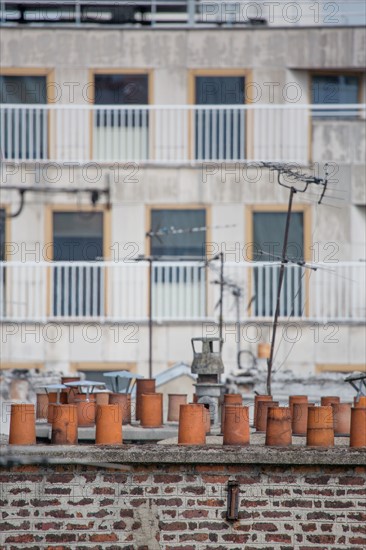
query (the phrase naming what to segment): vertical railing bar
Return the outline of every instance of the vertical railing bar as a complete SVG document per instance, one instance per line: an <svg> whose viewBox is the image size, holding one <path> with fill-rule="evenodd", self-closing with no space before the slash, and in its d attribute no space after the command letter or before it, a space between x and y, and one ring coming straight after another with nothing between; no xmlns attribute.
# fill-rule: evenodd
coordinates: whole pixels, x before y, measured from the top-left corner
<svg viewBox="0 0 366 550"><path fill-rule="evenodd" d="M209 113L213 113L211 112L213 111L206 109L204 111L204 158L205 160L210 159L210 149L209 140L210 136L209 125Z"/></svg>
<svg viewBox="0 0 366 550"><path fill-rule="evenodd" d="M265 295L265 317L270 316L271 316L270 306L271 292L271 266L267 265L264 268L264 273Z"/></svg>
<svg viewBox="0 0 366 550"><path fill-rule="evenodd" d="M225 151L225 159L228 160L231 158L230 151L231 147L230 136L231 124L230 109L226 108L225 111L226 118L225 131L226 136Z"/></svg>
<svg viewBox="0 0 366 550"><path fill-rule="evenodd" d="M0 158L3 158L3 160L8 160L7 149L6 144L7 146L7 139L5 131L5 126L7 126L5 121L8 120L8 110L3 106L5 105L0 105Z"/></svg>
<svg viewBox="0 0 366 550"><path fill-rule="evenodd" d="M35 120L36 140L36 159L39 160L41 159L40 148L40 120L41 111L40 108L36 107L35 112Z"/></svg>
<svg viewBox="0 0 366 550"><path fill-rule="evenodd" d="M259 266L257 267L258 271L258 290L257 294L258 300L258 316L262 317L266 316L264 315L263 306L263 296L265 293L265 289L263 293L263 266Z"/></svg>
<svg viewBox="0 0 366 550"><path fill-rule="evenodd" d="M18 160L20 159L19 152L19 111L18 109L14 109L14 159Z"/></svg>
<svg viewBox="0 0 366 550"><path fill-rule="evenodd" d="M13 110L9 108L8 113L8 121L7 130L8 128L7 137L7 143L8 159L10 160L14 158L14 153L12 140L13 126Z"/></svg>
<svg viewBox="0 0 366 550"><path fill-rule="evenodd" d="M113 159L112 151L114 139L113 138L114 130L112 122L112 113L110 108L104 108L103 119L105 115L105 132L104 143L103 160L108 161L114 160Z"/></svg>
<svg viewBox="0 0 366 550"><path fill-rule="evenodd" d="M41 151L41 158L44 159L49 159L48 142L49 142L48 137L48 121L50 117L51 113L50 113L46 110L42 110L41 118L42 122L42 130L41 134L42 138Z"/></svg>
<svg viewBox="0 0 366 550"><path fill-rule="evenodd" d="M238 149L238 118L240 111L241 110L233 109L232 115L233 117L233 160L239 160Z"/></svg>
<svg viewBox="0 0 366 550"><path fill-rule="evenodd" d="M91 298L92 300L90 289L91 291L90 272L90 265L89 265L85 267L85 316L87 317L91 316Z"/></svg>
<svg viewBox="0 0 366 550"><path fill-rule="evenodd" d="M126 138L127 144L127 160L130 161L136 160L133 154L133 152L131 152L133 142L132 140L133 134L133 130L132 113L131 109L127 109L127 134Z"/></svg>
<svg viewBox="0 0 366 550"><path fill-rule="evenodd" d="M93 263L90 267L91 275L91 314L92 318L97 316L98 295L97 288L98 288L97 281L97 276L96 267Z"/></svg>
<svg viewBox="0 0 366 550"><path fill-rule="evenodd" d="M69 278L70 273L71 265L67 265L69 266L64 266L64 291L65 295L64 300L64 315L68 317L70 317L70 299L71 295L70 291Z"/></svg>
<svg viewBox="0 0 366 550"><path fill-rule="evenodd" d="M76 318L76 301L77 297L76 280L76 269L77 269L75 265L71 264L70 266L71 276L71 286L70 290L71 308L70 314L72 318Z"/></svg>
<svg viewBox="0 0 366 550"><path fill-rule="evenodd" d="M180 315L179 314L177 301L178 281L177 273L178 267L174 264L171 269L172 271L172 280L171 287L172 291L171 300L171 307L170 316L172 320L179 319Z"/></svg>
<svg viewBox="0 0 366 550"><path fill-rule="evenodd" d="M64 293L63 282L63 268L60 266L55 265L55 275L57 275L57 283L56 285L54 280L54 287L56 290L56 309L55 316L57 317L61 316L61 306L62 294Z"/></svg>
<svg viewBox="0 0 366 550"><path fill-rule="evenodd" d="M203 153L202 149L203 143L202 144L203 138L203 122L202 120L203 110L201 106L196 112L198 116L197 122L198 126L198 131L197 135L198 143L197 155L198 159L196 160L203 160Z"/></svg>

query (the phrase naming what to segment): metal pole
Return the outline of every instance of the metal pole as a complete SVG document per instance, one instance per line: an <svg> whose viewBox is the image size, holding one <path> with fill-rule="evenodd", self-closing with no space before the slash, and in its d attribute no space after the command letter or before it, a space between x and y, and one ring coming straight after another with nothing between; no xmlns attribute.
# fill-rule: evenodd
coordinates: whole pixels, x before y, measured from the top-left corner
<svg viewBox="0 0 366 550"><path fill-rule="evenodd" d="M236 327L237 347L237 365L239 369L240 367L240 292L237 292L235 296L236 300L236 322L237 326Z"/></svg>
<svg viewBox="0 0 366 550"><path fill-rule="evenodd" d="M153 281L153 271L152 267L153 263L153 259L151 256L148 261L149 261L149 278L150 282L149 295L149 348L149 378L153 378L152 359L152 343L153 331L152 308L152 303Z"/></svg>
<svg viewBox="0 0 366 550"><path fill-rule="evenodd" d="M276 335L280 310L280 302L281 292L284 276L286 260L286 252L288 240L292 207L293 197L296 192L297 192L295 188L291 187L290 192L287 214L281 261L279 280L278 285L276 307L273 325L272 339L271 343L270 356L267 361L267 394L271 396L271 379L273 362L273 358Z"/></svg>

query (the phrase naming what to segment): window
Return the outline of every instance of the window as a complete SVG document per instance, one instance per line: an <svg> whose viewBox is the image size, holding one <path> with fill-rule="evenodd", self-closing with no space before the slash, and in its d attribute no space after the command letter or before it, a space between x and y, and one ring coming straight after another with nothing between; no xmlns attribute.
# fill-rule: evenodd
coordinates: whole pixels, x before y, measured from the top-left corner
<svg viewBox="0 0 366 550"><path fill-rule="evenodd" d="M205 271L199 262L189 260L203 260L205 255L206 230L200 231L190 231L195 228L206 228L206 209L152 209L151 214L151 231L159 231L164 234L151 238L151 254L161 260L153 264L151 281L152 307L154 318L188 319L204 317L206 305L206 286ZM171 233L172 228L184 231L181 233Z"/></svg>
<svg viewBox="0 0 366 550"><path fill-rule="evenodd" d="M253 260L264 262L279 262L281 258L286 219L286 212L265 211L267 212L253 212ZM279 271L280 267L262 266L254 267L254 291L255 297L254 301L255 315L261 317L272 316L275 312ZM304 270L299 266L289 263L286 268L282 290L280 316L301 316L304 304L305 285L304 276ZM300 261L304 259L304 212L292 212L286 257L295 261Z"/></svg>
<svg viewBox="0 0 366 550"><path fill-rule="evenodd" d="M246 158L244 153L245 147L245 115L244 110L232 109L225 109L203 108L197 110L195 114L195 158L201 160L219 159L236 160ZM195 76L195 105L243 105L245 97L245 80L243 76Z"/></svg>
<svg viewBox="0 0 366 550"><path fill-rule="evenodd" d="M19 108L3 108L3 114L1 140L0 146L5 159L34 159L39 160L47 158L48 141L47 118L46 112L39 108L27 107L27 105L41 105L47 103L47 95L46 76L6 75L0 75L0 100L2 104L19 104Z"/></svg>
<svg viewBox="0 0 366 550"><path fill-rule="evenodd" d="M28 76L0 75L0 102L3 104L47 104L46 76Z"/></svg>
<svg viewBox="0 0 366 550"><path fill-rule="evenodd" d="M312 104L357 104L359 101L359 91L360 81L358 76L346 75L312 75ZM357 110L341 110L336 108L329 110L313 110L313 116L330 117L352 117L357 116Z"/></svg>
<svg viewBox="0 0 366 550"><path fill-rule="evenodd" d="M203 209L155 209L151 211L151 228L153 232L162 232L167 231L166 235L155 236L151 238L151 255L156 256L191 257L203 258L205 253L206 230L190 232L192 228L201 228L206 226L206 211ZM179 230L183 230L183 233L168 233L173 228Z"/></svg>
<svg viewBox="0 0 366 550"><path fill-rule="evenodd" d="M148 74L95 74L95 104L104 105L125 105L123 104L145 105L149 103L148 98Z"/></svg>
<svg viewBox="0 0 366 550"><path fill-rule="evenodd" d="M60 262L71 262L66 265L56 265L53 270L53 316L69 316L73 317L101 315L103 311L103 271L95 262L103 257L103 212L53 212L53 238L54 260ZM94 262L89 266L73 265L73 262L87 261Z"/></svg>
<svg viewBox="0 0 366 550"><path fill-rule="evenodd" d="M149 74L102 74L96 73L94 77L95 104L100 107L96 109L94 123L94 159L99 160L139 160L148 158L149 111L145 107L149 102Z"/></svg>
<svg viewBox="0 0 366 550"><path fill-rule="evenodd" d="M54 261L94 261L103 257L103 212L81 212L54 212L53 217L53 235Z"/></svg>

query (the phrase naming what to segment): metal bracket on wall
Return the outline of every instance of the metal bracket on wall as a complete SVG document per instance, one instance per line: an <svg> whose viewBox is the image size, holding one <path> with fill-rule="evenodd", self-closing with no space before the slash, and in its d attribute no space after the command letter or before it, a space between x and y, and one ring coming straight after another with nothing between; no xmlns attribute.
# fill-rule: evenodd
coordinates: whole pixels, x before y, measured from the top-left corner
<svg viewBox="0 0 366 550"><path fill-rule="evenodd" d="M107 181L107 186L101 189L97 188L82 188L60 187L27 186L20 187L9 185L1 186L0 190L17 191L20 198L20 202L19 206L15 212L9 214L5 214L5 218L14 218L20 215L25 204L25 195L27 192L36 193L48 193L52 194L59 193L64 193L77 195L82 194L88 194L90 197L91 206L95 206L103 195L106 197L106 205L109 210L110 208L110 196L111 194L109 181Z"/></svg>
<svg viewBox="0 0 366 550"><path fill-rule="evenodd" d="M239 511L239 485L237 481L233 480L228 480L228 491L227 506L227 510L226 519L233 521L238 519Z"/></svg>

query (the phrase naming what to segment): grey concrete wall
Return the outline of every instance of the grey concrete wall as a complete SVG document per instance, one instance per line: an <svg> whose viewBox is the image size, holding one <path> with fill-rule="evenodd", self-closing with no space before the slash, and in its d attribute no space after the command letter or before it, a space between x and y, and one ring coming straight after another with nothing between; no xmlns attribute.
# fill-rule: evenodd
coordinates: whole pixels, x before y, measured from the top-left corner
<svg viewBox="0 0 366 550"><path fill-rule="evenodd" d="M71 363L100 363L100 370L110 370L107 364L129 362L137 365L139 374L148 376L148 331L146 325L136 325L133 342L129 337L131 330L126 330L125 324L120 324L118 332L116 324L95 325L90 323L77 323L70 328L69 324L62 323L46 325L39 323L20 324L15 332L14 325L4 324L2 328L2 362L6 364L11 363L41 363L47 370L68 371ZM360 370L364 362L364 327L355 325L340 325L336 323L309 323L288 321L287 325L282 323L279 328L278 345L279 349L275 359L275 369L280 367L281 373L290 370L292 375L302 377L311 376L316 373L316 365L348 365L355 370ZM192 361L191 338L209 335L219 336L206 323L174 324L155 325L153 340L153 362L154 374L160 373L174 363L182 361L189 365ZM253 320L248 328L243 324L240 333L240 348L252 352L256 357L258 342L269 341L269 323L263 323ZM225 323L223 355L226 374L235 371L237 366L236 359L237 346L234 323Z"/></svg>
<svg viewBox="0 0 366 550"><path fill-rule="evenodd" d="M242 29L174 31L87 29L54 30L35 28L23 29L2 28L0 35L1 61L4 68L46 68L54 71L58 102L63 103L84 103L91 97L89 83L91 69L151 69L153 74L153 102L179 104L188 102L188 70L193 69L247 69L252 71L252 79L261 89L260 103L284 102L283 90L286 84L295 83L302 92L298 102L309 102L309 71L316 69L354 70L360 72L365 66L366 39L363 28L283 29ZM214 173L204 174L202 168L176 167L138 167L137 181L130 183L122 172L115 182L112 174L111 241L122 244L135 242L140 253L145 253L146 205L178 204L200 204L210 207L212 225L236 224L236 228L211 230L210 240L231 248L238 242L240 247L247 241L245 207L252 204L275 204L285 206L288 192L282 189L265 173L258 179L253 169L241 168L233 173L230 166L214 166ZM319 243L320 261L327 252L324 247L328 242L337 243L337 260L364 259L365 241L365 133L362 121L335 121L326 123L318 121L313 124L313 160L321 165L330 159L337 164L335 189L329 192L328 204L319 208L310 203L312 240ZM102 340L92 347L82 340L82 326L76 327L76 341L70 344L65 338L54 344L48 343L32 345L28 342L22 343L17 335L5 348L5 361L40 361L57 369L66 369L70 361L136 361L142 374L147 373L147 327L140 327L140 342L132 346L112 344L110 328L102 327ZM364 359L361 328L341 327L342 341L340 346L315 345L308 329L299 345L292 350L288 363L295 371L312 373L316 362L361 363ZM29 194L22 215L9 222L10 233L6 239L17 245L24 243L26 252L46 243L45 226L45 207L51 203L76 204L74 197L58 194L51 195ZM167 326L157 327L154 353L157 371L164 370L169 362L190 359L189 338L194 335L200 336L203 330L199 325ZM48 184L47 178L39 166L38 174L26 173L24 165L5 178L2 172L2 182L18 185ZM79 167L75 171L75 180L71 182L68 169L62 167L59 185L89 186ZM228 368L235 365L236 344L229 341L225 347L224 358ZM2 201L14 210L18 203L17 195L7 192L2 194ZM34 259L31 255L23 256L21 247L17 246L9 259ZM290 344L285 343L278 358L283 361L290 350ZM100 188L105 185L105 173L111 169L104 167L102 177L95 185ZM268 83L275 83L273 98L269 96L271 87ZM79 203L88 205L89 199L82 196ZM55 168L49 168L49 179L54 176Z"/></svg>
<svg viewBox="0 0 366 550"><path fill-rule="evenodd" d="M273 173L253 167L208 164L201 167L138 167L132 183L126 177L127 171L121 170L119 175L106 167L101 167L100 179L94 185L82 179L82 170L76 167L73 182L68 169L61 170L61 178L55 185L70 187L91 185L101 189L106 186L106 173L110 175L112 196L111 221L111 243L120 243L122 253L125 243L136 243L136 253L144 254L146 250L145 233L148 221L147 206L179 205L201 205L210 209L212 226L234 224L236 227L211 229L208 239L227 250L233 249L236 242L242 248L247 241L246 220L248 206L265 204L282 205L284 209L288 199L288 191L277 185ZM337 244L337 261L360 259L365 245L364 217L362 216L365 190L363 165L332 163L330 171L330 186L324 205L316 206L316 190L310 190L311 195L295 197L295 204L303 204L311 210L311 240L320 244L319 253L316 259L323 260L327 252L323 247L330 242ZM7 241L14 244L14 249L9 248L9 259L16 260L47 259L47 252L32 256L31 251L46 245L45 213L47 206L54 204L76 205L75 196L64 194L28 193L22 213L19 217L10 220ZM3 169L2 180L8 185L36 185L36 180L48 185L55 176L55 169L51 168L43 172L46 176L37 180L35 175L23 167L17 167L14 174L12 168L8 166L6 174ZM10 205L14 212L19 202L19 195L13 191L3 191L2 202ZM77 204L90 205L89 195L85 194L78 197ZM323 162L316 164L316 174L323 176ZM30 251L25 257L20 250ZM133 250L127 249L124 254L130 254ZM308 250L308 258L314 255ZM354 223L354 219L358 220L356 229Z"/></svg>
<svg viewBox="0 0 366 550"><path fill-rule="evenodd" d="M150 69L154 71L154 103L187 103L188 96L187 69L252 69L252 81L261 87L262 93L259 102L270 103L268 82L276 83L274 102L286 102L281 89L290 82L299 83L303 89L302 102L308 95L308 87L303 75L297 73L311 69L342 69L362 71L365 65L365 35L362 28L332 28L311 29L307 28L286 30L280 29L201 30L183 31L174 30L157 32L149 30L107 30L101 29L85 30L75 29L69 30L33 29L2 29L0 41L3 67L31 67L55 69L54 77L57 84L57 100L62 103L73 102L89 102L91 89L87 87L90 76L89 71L94 68L119 69Z"/></svg>

